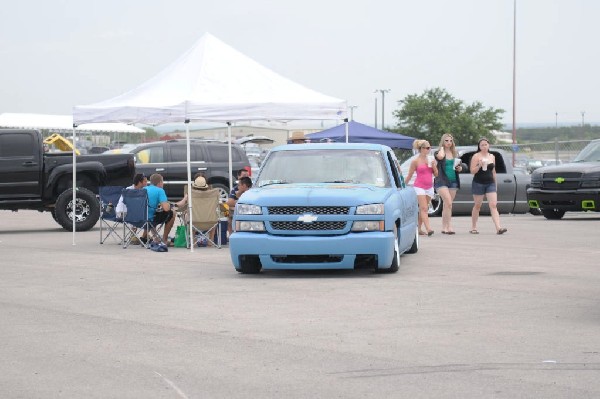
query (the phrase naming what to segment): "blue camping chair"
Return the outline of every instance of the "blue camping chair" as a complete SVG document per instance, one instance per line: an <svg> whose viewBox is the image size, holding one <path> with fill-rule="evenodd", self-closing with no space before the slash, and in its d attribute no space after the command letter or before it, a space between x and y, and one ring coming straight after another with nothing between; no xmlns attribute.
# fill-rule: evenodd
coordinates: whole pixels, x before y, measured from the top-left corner
<svg viewBox="0 0 600 399"><path fill-rule="evenodd" d="M123 219L124 228L123 232L124 236L123 244L123 248L127 248L131 243L133 237L137 237L141 245L145 248L149 248L153 241L164 244L157 227L148 216L148 200L147 191L143 189L127 189L122 192L123 200L127 210ZM143 238L143 234L146 230L148 232L146 241Z"/></svg>
<svg viewBox="0 0 600 399"><path fill-rule="evenodd" d="M120 186L99 186L100 206L100 244L103 244L110 236L121 245L123 242L123 238L117 229L123 222L122 216L116 214L116 208L124 188Z"/></svg>

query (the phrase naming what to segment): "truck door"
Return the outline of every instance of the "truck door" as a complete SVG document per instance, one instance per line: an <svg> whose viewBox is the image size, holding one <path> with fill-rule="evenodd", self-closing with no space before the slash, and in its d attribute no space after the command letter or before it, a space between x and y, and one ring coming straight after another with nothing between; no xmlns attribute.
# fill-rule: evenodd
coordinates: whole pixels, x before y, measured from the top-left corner
<svg viewBox="0 0 600 399"><path fill-rule="evenodd" d="M41 187L42 155L41 144L37 132L18 131L0 132L0 200L23 199L39 199L41 196Z"/></svg>
<svg viewBox="0 0 600 399"><path fill-rule="evenodd" d="M396 187L397 193L397 198L399 199L398 206L401 211L401 224L399 230L400 242L399 247L402 252L406 251L412 245L417 226L416 225L416 214L409 214L410 211L415 209L417 201L417 199L413 188L408 188L403 184L403 180L399 163L393 152L387 152L387 159L388 165L392 174L392 185Z"/></svg>
<svg viewBox="0 0 600 399"><path fill-rule="evenodd" d="M165 185L165 190L169 198L182 198L184 191L184 186L188 180L187 167L187 148L185 142L178 142L174 143L168 143L169 158L171 161L164 176L165 180L171 182ZM205 158L202 147L196 143L191 143L190 148L190 155L191 179L194 180L194 175L199 172L204 172L207 170Z"/></svg>
<svg viewBox="0 0 600 399"><path fill-rule="evenodd" d="M496 170L497 194L497 208L500 213L508 213L513 212L515 202L516 190L516 179L514 175L507 173L508 167L505 162L509 161L499 153L491 151L494 155L496 164L495 166Z"/></svg>

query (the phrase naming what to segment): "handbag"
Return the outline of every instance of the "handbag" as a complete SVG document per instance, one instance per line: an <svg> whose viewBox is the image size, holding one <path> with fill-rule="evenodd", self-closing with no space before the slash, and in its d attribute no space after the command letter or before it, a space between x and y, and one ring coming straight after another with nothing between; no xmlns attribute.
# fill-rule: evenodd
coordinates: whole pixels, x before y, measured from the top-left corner
<svg viewBox="0 0 600 399"><path fill-rule="evenodd" d="M174 240L174 247L181 248L186 248L187 246L186 233L186 226L182 225L178 225L176 229L176 232Z"/></svg>

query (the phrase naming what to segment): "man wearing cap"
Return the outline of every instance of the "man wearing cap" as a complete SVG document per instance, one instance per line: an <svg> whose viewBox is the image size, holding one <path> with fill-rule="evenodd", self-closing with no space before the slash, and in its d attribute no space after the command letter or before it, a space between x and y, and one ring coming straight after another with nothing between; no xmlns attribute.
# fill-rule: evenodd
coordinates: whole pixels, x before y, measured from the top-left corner
<svg viewBox="0 0 600 399"><path fill-rule="evenodd" d="M290 139L291 144L302 144L306 142L306 138L303 131L294 131L291 136Z"/></svg>

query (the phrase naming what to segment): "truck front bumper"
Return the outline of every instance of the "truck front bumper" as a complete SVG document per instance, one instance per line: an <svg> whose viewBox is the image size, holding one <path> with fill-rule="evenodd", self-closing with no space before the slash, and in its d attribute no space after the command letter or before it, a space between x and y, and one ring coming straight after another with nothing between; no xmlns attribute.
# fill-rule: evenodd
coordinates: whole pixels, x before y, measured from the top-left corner
<svg viewBox="0 0 600 399"><path fill-rule="evenodd" d="M570 211L600 211L600 191L596 190L559 191L543 191L531 188L527 190L527 197L530 208L537 208L546 209L550 208L559 210Z"/></svg>
<svg viewBox="0 0 600 399"><path fill-rule="evenodd" d="M373 232L353 233L337 236L278 236L259 233L236 232L231 235L229 243L232 261L236 269L240 267L240 256L249 255L258 256L264 269L354 269L357 257L364 259L371 255L375 255L377 260L377 267L383 269L389 268L392 263L394 252L394 243L395 237L393 232Z"/></svg>

